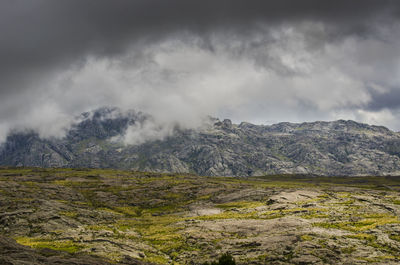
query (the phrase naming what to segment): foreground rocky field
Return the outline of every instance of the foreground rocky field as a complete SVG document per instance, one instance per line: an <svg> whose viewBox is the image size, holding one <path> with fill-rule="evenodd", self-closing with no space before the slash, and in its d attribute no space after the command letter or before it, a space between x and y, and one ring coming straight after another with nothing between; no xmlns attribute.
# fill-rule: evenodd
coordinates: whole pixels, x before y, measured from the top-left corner
<svg viewBox="0 0 400 265"><path fill-rule="evenodd" d="M331 178L281 175L276 176L244 178L204 177L189 175L158 174L109 170L44 169L32 168L14 169L2 168L0 174L0 264L106 264L111 263L134 264L201 264L207 261L214 261L223 253L231 253L238 264L400 264L400 177L373 177Z"/></svg>

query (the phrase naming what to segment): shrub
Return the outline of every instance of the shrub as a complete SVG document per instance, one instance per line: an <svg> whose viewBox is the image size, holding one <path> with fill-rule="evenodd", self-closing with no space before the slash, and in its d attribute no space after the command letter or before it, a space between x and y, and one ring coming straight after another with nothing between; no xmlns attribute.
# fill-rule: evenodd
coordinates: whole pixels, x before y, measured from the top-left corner
<svg viewBox="0 0 400 265"><path fill-rule="evenodd" d="M218 260L218 262L216 261L210 263L206 262L202 265L236 265L236 263L233 257L228 253L224 253Z"/></svg>

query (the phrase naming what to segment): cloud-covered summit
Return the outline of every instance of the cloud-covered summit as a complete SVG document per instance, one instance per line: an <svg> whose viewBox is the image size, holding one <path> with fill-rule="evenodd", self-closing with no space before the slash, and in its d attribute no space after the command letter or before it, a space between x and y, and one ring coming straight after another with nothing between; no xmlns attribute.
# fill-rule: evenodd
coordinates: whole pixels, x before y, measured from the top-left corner
<svg viewBox="0 0 400 265"><path fill-rule="evenodd" d="M195 127L204 115L212 115L260 123L292 121L329 120L343 118L384 125L396 130L400 129L399 115L400 89L400 22L400 2L387 0L322 1L316 0L292 1L256 1L222 0L218 1L148 0L128 1L124 0L60 1L38 0L30 1L8 0L0 2L0 140L11 130L35 129L44 137L62 135L79 113L103 106L118 106L124 109L136 109L152 114L157 122L176 124L186 127Z"/></svg>

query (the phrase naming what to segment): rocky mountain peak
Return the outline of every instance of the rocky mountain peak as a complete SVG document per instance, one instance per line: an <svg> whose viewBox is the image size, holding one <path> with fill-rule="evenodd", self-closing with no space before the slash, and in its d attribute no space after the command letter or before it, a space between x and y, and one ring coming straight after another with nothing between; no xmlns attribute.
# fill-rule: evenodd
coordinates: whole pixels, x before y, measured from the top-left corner
<svg viewBox="0 0 400 265"><path fill-rule="evenodd" d="M2 145L0 156L0 165L54 167L87 167L133 169L144 171L173 172L188 172L203 175L245 176L252 175L295 173L325 175L393 175L400 174L400 135L381 126L373 126L352 121L341 120L329 122L322 121L299 123L284 122L271 125L259 125L243 122L238 125L227 119L222 121L210 117L211 127L207 130L189 130L181 129L163 139L150 140L142 144L129 145L113 140L125 134L129 125L142 124L151 116L135 111L124 112L116 108L102 108L91 112L84 113L63 139L40 139L36 133L22 133L10 135L6 143ZM132 125L131 129L140 128Z"/></svg>

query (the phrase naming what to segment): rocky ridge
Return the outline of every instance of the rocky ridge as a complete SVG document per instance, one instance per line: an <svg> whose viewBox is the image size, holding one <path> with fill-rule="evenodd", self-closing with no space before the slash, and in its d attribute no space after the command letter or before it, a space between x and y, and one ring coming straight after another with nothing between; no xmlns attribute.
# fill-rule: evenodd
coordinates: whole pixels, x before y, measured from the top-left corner
<svg viewBox="0 0 400 265"><path fill-rule="evenodd" d="M63 167L112 168L159 172L194 173L200 175L223 176L252 176L270 174L360 175L400 175L400 134L383 127L342 120L330 122L314 122L297 124L291 123L280 123L272 125L256 125L244 122L235 125L229 120L210 119L210 124L199 130L187 130L176 127L173 134L161 140L152 140L136 145L126 145L116 139L124 135L129 126L141 124L152 117L141 113L132 112L124 113L114 108L103 108L92 112L82 114L81 121L75 124L63 139L42 139L34 132L17 133L11 134L0 148L0 165L16 166Z"/></svg>

